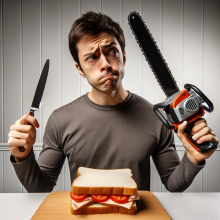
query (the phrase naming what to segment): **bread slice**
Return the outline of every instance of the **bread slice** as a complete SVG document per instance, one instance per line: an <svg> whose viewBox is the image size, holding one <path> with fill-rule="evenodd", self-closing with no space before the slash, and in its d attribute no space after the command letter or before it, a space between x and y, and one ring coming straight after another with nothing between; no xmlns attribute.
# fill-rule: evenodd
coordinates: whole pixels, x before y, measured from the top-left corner
<svg viewBox="0 0 220 220"><path fill-rule="evenodd" d="M112 194L119 195L136 195L137 189L137 185L133 178L133 175L131 170L127 168L123 169L95 169L83 167L79 167L77 172L78 176L73 182L72 185L72 192L75 194L99 194L114 195Z"/></svg>
<svg viewBox="0 0 220 220"><path fill-rule="evenodd" d="M70 208L71 214L76 215L81 215L100 214L117 213L130 214L134 214L137 212L137 208L136 203L134 200L133 203L130 209L129 209L122 207L110 206L98 203L90 204L92 205L87 205L76 210L74 210L72 206L72 202L70 199Z"/></svg>

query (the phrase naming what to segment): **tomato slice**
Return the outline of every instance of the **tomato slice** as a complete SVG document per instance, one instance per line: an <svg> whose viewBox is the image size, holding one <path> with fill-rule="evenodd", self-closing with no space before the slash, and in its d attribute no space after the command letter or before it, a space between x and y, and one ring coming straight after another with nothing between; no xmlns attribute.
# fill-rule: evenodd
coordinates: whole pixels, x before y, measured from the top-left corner
<svg viewBox="0 0 220 220"><path fill-rule="evenodd" d="M109 196L107 195L103 195L99 194L101 195L92 195L92 199L98 202L104 202L108 200L109 198Z"/></svg>
<svg viewBox="0 0 220 220"><path fill-rule="evenodd" d="M127 195L110 195L110 199L115 202L118 203L122 203L120 204L125 203L128 201L129 196Z"/></svg>
<svg viewBox="0 0 220 220"><path fill-rule="evenodd" d="M86 194L73 194L71 191L70 193L70 197L74 200L78 202L81 202L87 198L89 196Z"/></svg>

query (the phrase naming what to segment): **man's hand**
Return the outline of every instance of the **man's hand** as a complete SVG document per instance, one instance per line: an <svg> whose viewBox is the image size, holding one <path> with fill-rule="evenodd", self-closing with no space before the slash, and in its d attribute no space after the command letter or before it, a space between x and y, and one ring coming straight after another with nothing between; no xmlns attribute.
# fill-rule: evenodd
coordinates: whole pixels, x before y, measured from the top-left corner
<svg viewBox="0 0 220 220"><path fill-rule="evenodd" d="M212 141L217 145L219 144L219 140L212 131L207 125L206 121L204 118L200 118L194 122L194 126L191 131L192 138L199 144L200 144L206 141ZM185 138L183 134L185 129L187 125L187 122L183 123L179 125L178 129L177 134L186 150L186 153L188 157L193 163L198 164L204 160L208 158L213 154L216 149L211 150L207 152L203 153L198 152Z"/></svg>
<svg viewBox="0 0 220 220"><path fill-rule="evenodd" d="M35 127L39 128L39 125L35 117L25 114L22 118L17 121L16 122L14 126L13 124L10 128L10 133L7 135L9 136L8 143L10 147L10 151L11 153L14 157L17 163L23 160L27 157L31 150L35 142L36 138L36 131ZM24 146L25 150L24 152L20 152L19 150L19 146ZM31 123L34 126L28 125L26 125L27 122Z"/></svg>

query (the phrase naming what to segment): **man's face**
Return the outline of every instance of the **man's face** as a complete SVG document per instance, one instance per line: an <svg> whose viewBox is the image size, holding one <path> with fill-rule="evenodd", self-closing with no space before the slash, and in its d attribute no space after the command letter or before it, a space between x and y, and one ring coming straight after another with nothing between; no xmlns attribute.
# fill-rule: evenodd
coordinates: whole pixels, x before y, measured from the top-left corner
<svg viewBox="0 0 220 220"><path fill-rule="evenodd" d="M95 89L102 92L107 93L116 90L119 86L124 76L124 67L126 59L125 52L122 54L121 48L116 38L111 35L107 33L102 33L97 36L86 35L79 41L77 45L78 49L78 55L79 59L83 72L82 72L77 63L76 66L82 76L86 77L90 85Z"/></svg>

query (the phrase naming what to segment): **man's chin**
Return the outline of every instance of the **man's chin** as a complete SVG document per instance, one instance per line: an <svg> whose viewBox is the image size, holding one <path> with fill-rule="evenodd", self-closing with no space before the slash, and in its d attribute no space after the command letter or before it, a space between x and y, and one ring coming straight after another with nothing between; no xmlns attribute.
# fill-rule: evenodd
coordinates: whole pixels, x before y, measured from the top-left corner
<svg viewBox="0 0 220 220"><path fill-rule="evenodd" d="M114 86L107 85L105 86L101 87L103 88L98 87L100 88L95 88L96 90L101 92L104 93L110 93L117 90L117 88L114 84Z"/></svg>
<svg viewBox="0 0 220 220"><path fill-rule="evenodd" d="M110 90L114 89L115 91L116 87L116 82L112 80L107 80L104 84L104 88L110 89Z"/></svg>
<svg viewBox="0 0 220 220"><path fill-rule="evenodd" d="M111 82L110 81L109 79L108 81L101 85L97 86L92 86L95 90L105 93L107 93L115 91L118 89L120 84L118 85L119 84L115 81Z"/></svg>
<svg viewBox="0 0 220 220"><path fill-rule="evenodd" d="M108 93L110 93L116 91L116 87L112 88L113 87L108 87L104 89L103 92Z"/></svg>
<svg viewBox="0 0 220 220"><path fill-rule="evenodd" d="M114 85L105 85L104 88L105 89L112 91L116 90L116 86Z"/></svg>

